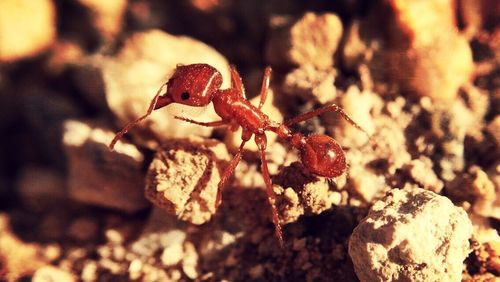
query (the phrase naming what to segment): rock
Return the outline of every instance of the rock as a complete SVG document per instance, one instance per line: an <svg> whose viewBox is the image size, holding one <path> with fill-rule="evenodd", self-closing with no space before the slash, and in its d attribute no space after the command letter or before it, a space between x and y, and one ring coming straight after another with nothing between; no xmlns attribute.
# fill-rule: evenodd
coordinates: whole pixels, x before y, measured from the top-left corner
<svg viewBox="0 0 500 282"><path fill-rule="evenodd" d="M93 240L95 240L98 236L99 227L98 223L94 218L90 217L81 217L75 219L68 228L67 232L70 237L79 241L82 242Z"/></svg>
<svg viewBox="0 0 500 282"><path fill-rule="evenodd" d="M105 58L102 54L94 54L94 55L81 58L76 66L75 66L73 75L76 86L86 100L93 106L102 111L110 111L106 101L106 91L102 69Z"/></svg>
<svg viewBox="0 0 500 282"><path fill-rule="evenodd" d="M16 236L11 229L9 219L7 215L2 213L0 216L0 272L2 275L2 279L4 278L8 281L16 281L24 276L33 274L38 269L45 265L47 263L41 254L42 248L38 244L32 243L26 243Z"/></svg>
<svg viewBox="0 0 500 282"><path fill-rule="evenodd" d="M76 42L69 40L59 40L54 43L51 49L50 55L47 60L46 67L48 72L55 77L61 76L69 67L74 65L79 64L84 57L84 51L83 47Z"/></svg>
<svg viewBox="0 0 500 282"><path fill-rule="evenodd" d="M440 104L436 106L431 114L431 129L434 135L440 139L440 144L442 151L442 155L439 164L441 171L440 177L450 182L455 177L456 173L462 171L464 167L464 142L467 131L477 125L472 113L459 99L450 104L446 103Z"/></svg>
<svg viewBox="0 0 500 282"><path fill-rule="evenodd" d="M71 273L59 268L52 266L46 266L39 268L34 274L31 281L36 282L42 282L63 281L69 282L73 281L77 281L76 277Z"/></svg>
<svg viewBox="0 0 500 282"><path fill-rule="evenodd" d="M107 39L111 39L115 36L121 31L123 24L123 17L125 13L127 6L127 0L102 1L90 0L78 0L79 3L88 9L89 9L92 20L92 24L99 32L102 36Z"/></svg>
<svg viewBox="0 0 500 282"><path fill-rule="evenodd" d="M306 65L310 64L319 69L330 69L333 64L333 57L339 43L343 30L341 21L335 14L327 13L320 15L310 12L308 12L299 19L294 21L290 19L276 18L272 21L273 30L266 49L266 58L273 66L288 67Z"/></svg>
<svg viewBox="0 0 500 282"><path fill-rule="evenodd" d="M403 166L402 170L406 171L411 179L416 182L416 184L425 189L433 192L438 193L443 189L444 183L438 178L433 169L433 165L432 160L425 156L421 156L417 159L411 160L411 162Z"/></svg>
<svg viewBox="0 0 500 282"><path fill-rule="evenodd" d="M202 224L209 220L216 211L215 206L222 169L224 162L230 159L229 155L224 146L215 140L206 140L194 137L189 139L170 140L162 145L157 152L148 170L146 181L146 196L152 203L183 220L196 224Z"/></svg>
<svg viewBox="0 0 500 282"><path fill-rule="evenodd" d="M142 269L143 265L141 261L142 260L136 259L130 263L128 270L129 274L129 278L132 280L136 280L140 278L142 274Z"/></svg>
<svg viewBox="0 0 500 282"><path fill-rule="evenodd" d="M486 172L477 166L472 166L469 170L470 176L471 174L471 179L469 179L468 188L472 190L476 198L473 207L473 211L478 214L485 217L492 217L498 219L500 219L499 190L489 178Z"/></svg>
<svg viewBox="0 0 500 282"><path fill-rule="evenodd" d="M175 244L168 247L164 248L160 259L161 259L162 264L167 267L173 266L179 263L182 259L184 255L183 247L182 244Z"/></svg>
<svg viewBox="0 0 500 282"><path fill-rule="evenodd" d="M228 87L230 82L230 75L226 59L212 48L200 42L188 37L173 36L158 30L147 31L134 33L125 40L123 47L115 57L106 57L98 68L102 73L105 89L106 100L109 107L119 120L122 125L131 121L145 114L152 99L160 87L166 83L178 64L206 63L212 65L222 73L224 80L222 88ZM208 136L212 132L212 128L195 125L177 120L166 110L162 109L153 113L146 122L139 123L137 127L142 129L146 128L154 133L155 137L161 140L173 137L186 137L196 132L197 135ZM211 104L201 116L193 118L202 121L211 121L220 119L215 113ZM166 108L181 108L176 105L172 105Z"/></svg>
<svg viewBox="0 0 500 282"><path fill-rule="evenodd" d="M320 177L307 173L301 163L296 162L284 168L273 178L274 188L277 198L277 206L280 216L280 221L284 224L294 222L302 215L311 215L318 214L332 207L332 203L330 197L329 185L326 178Z"/></svg>
<svg viewBox="0 0 500 282"><path fill-rule="evenodd" d="M393 12L395 28L388 29L389 37L393 42L388 42L389 46L385 58L387 65L388 77L396 81L405 89L422 96L428 96L436 100L452 101L457 97L459 87L469 81L474 70L472 58L472 52L466 38L458 33L458 29L455 22L455 6L453 0L411 1L390 0L389 4ZM423 14L417 11L426 11Z"/></svg>
<svg viewBox="0 0 500 282"><path fill-rule="evenodd" d="M455 18L455 7L454 0L408 1L390 0L387 7L381 6L360 21L354 21L348 30L342 54L343 63L348 69L359 72L363 82L362 68L367 68L369 74L374 80L375 88L380 88L380 93L387 93L387 81L391 81L398 85L404 92L412 95L429 97L434 100L447 101L454 101L458 95L460 87L467 84L473 76L474 68L472 53L466 37L459 33ZM380 22L385 22L387 28L380 30Z"/></svg>
<svg viewBox="0 0 500 282"><path fill-rule="evenodd" d="M142 171L143 155L134 145L119 141L113 152L109 150L108 145L115 134L105 127L97 125L93 123L74 120L67 120L64 125L63 143L68 162L69 169L68 182L69 196L76 201L120 210L131 213L147 207L147 202L143 194L144 180Z"/></svg>
<svg viewBox="0 0 500 282"><path fill-rule="evenodd" d="M487 26L489 22L493 22L497 17L500 10L498 3L494 0L482 0L478 1L461 1L457 2L457 9L460 14L462 20L465 27L464 33L470 38L476 36L480 37L481 32L486 24Z"/></svg>
<svg viewBox="0 0 500 282"><path fill-rule="evenodd" d="M238 165L235 170L234 177L235 186L249 188L261 187L265 187L265 185L262 174L260 171L260 163L255 163L251 164L243 159L242 159Z"/></svg>
<svg viewBox="0 0 500 282"><path fill-rule="evenodd" d="M187 1L196 9L205 12L209 12L214 10L223 6L221 2L208 0L189 0L191 1Z"/></svg>
<svg viewBox="0 0 500 282"><path fill-rule="evenodd" d="M184 245L184 255L182 259L181 266L182 264L182 269L185 275L192 280L195 280L198 276L199 275L198 270L198 254L194 245L190 242L186 242Z"/></svg>
<svg viewBox="0 0 500 282"><path fill-rule="evenodd" d="M164 233L168 231L181 228L179 220L173 215L166 214L164 210L158 207L154 206L153 207L147 221L142 230L141 236L145 236L151 233ZM176 238L182 238L178 241L182 243L184 241L185 235L179 234L179 236L173 236ZM180 230L177 231L181 232Z"/></svg>
<svg viewBox="0 0 500 282"><path fill-rule="evenodd" d="M199 243L198 248L200 256L209 260L216 258L219 253L225 249L229 248L236 243L238 238L237 235L231 233L226 231L219 230L215 230L209 234L203 237L203 240Z"/></svg>
<svg viewBox="0 0 500 282"><path fill-rule="evenodd" d="M67 191L65 181L60 172L49 168L41 167L32 167L28 166L23 169L17 181L18 192L21 197L23 202L29 207L37 211L57 207L62 203L67 200Z"/></svg>
<svg viewBox="0 0 500 282"><path fill-rule="evenodd" d="M365 130L368 135L373 135L375 132L375 126L374 119L370 113L380 104L380 98L375 93L368 91L361 91L356 86L352 86L347 89L345 94L340 97L340 105L347 114L360 126ZM340 121L340 126L342 133L342 142L346 142L350 144L354 144L358 147L368 143L368 136L363 132L339 116L339 114L333 113L329 116L335 115Z"/></svg>
<svg viewBox="0 0 500 282"><path fill-rule="evenodd" d="M63 123L68 119L73 119L77 118L83 114L83 108L69 99L69 95L48 90L41 82L26 88L25 95L20 96L22 105L21 110L26 119L29 131L33 134L31 139L36 138L37 142L33 145L26 145L33 149L37 149L38 153L54 167L62 171L66 169L66 160L61 152L63 149L62 141L63 131ZM23 84L29 84L24 81Z"/></svg>
<svg viewBox="0 0 500 282"><path fill-rule="evenodd" d="M130 262L128 269L130 279L137 279L144 276L144 281L167 280L158 278L154 279L147 279L148 274L154 276L154 272L166 267L171 268L179 264L186 255L186 250L185 246L186 234L184 230L179 229L180 223L174 218L168 215L162 210L158 208L154 208L144 229L137 239L133 241L127 249L126 260Z"/></svg>
<svg viewBox="0 0 500 282"><path fill-rule="evenodd" d="M500 273L500 241L495 241L497 242L489 242L485 244L485 248L489 255L488 266L492 271L490 272L493 272Z"/></svg>
<svg viewBox="0 0 500 282"><path fill-rule="evenodd" d="M367 20L360 21L355 19L348 28L346 32L344 47L340 50L342 57L342 65L346 68L352 71L359 71L359 67L368 64L374 64L373 55L380 53L382 42L381 30L377 28Z"/></svg>
<svg viewBox="0 0 500 282"><path fill-rule="evenodd" d="M301 97L305 100L315 99L317 101L322 104L329 102L335 99L337 95L334 83L336 72L334 69L320 70L311 65L305 65L290 72L286 75L284 83L282 87L284 93Z"/></svg>
<svg viewBox="0 0 500 282"><path fill-rule="evenodd" d="M495 197L496 199L494 200L492 209L489 214L495 215L494 217L498 219L500 218L500 166L500 162L499 160L496 164L492 165L488 171L487 170L488 179L493 183L495 191Z"/></svg>
<svg viewBox="0 0 500 282"><path fill-rule="evenodd" d="M186 236L185 232L177 229L172 229L155 232L151 232L146 234L142 234L138 239L131 244L130 251L140 257L146 258L147 257L151 257L155 255L155 253L162 253L164 249L172 248L176 245L181 245L184 243Z"/></svg>
<svg viewBox="0 0 500 282"><path fill-rule="evenodd" d="M493 242L500 242L500 236L492 221L488 218L483 217L476 214L469 214L469 218L470 218L473 225L473 236L476 241L480 243Z"/></svg>
<svg viewBox="0 0 500 282"><path fill-rule="evenodd" d="M70 213L62 213L59 211L63 208L61 205L57 205L58 209L53 209L47 214L42 217L40 217L38 226L37 231L39 237L47 240L54 241L58 241L64 238L65 232L68 226L69 218Z"/></svg>
<svg viewBox="0 0 500 282"><path fill-rule="evenodd" d="M450 198L459 202L466 201L472 205L472 211L476 214L485 217L491 217L500 219L500 209L498 187L495 188L494 177L491 173L489 175L478 166L474 165L469 168L467 172L459 175L447 184L446 191ZM493 182L490 178L490 175L493 177Z"/></svg>
<svg viewBox="0 0 500 282"><path fill-rule="evenodd" d="M486 129L488 132L493 138L498 146L500 146L500 115L498 115L487 125Z"/></svg>
<svg viewBox="0 0 500 282"><path fill-rule="evenodd" d="M96 281L98 276L97 271L98 267L96 262L92 261L85 263L81 272L80 279L84 282L89 282Z"/></svg>
<svg viewBox="0 0 500 282"><path fill-rule="evenodd" d="M393 174L400 168L411 160L411 156L408 151L404 129L400 127L397 121L385 115L377 115L377 117L368 123L373 122L374 128L374 133L370 136L371 142L366 139L366 135L351 125L343 122L343 126L333 127L335 139L343 146L349 146L358 147L354 150L350 150L346 151L346 158L351 166L360 165L365 166L378 161L384 166L384 171ZM360 142L365 139L367 142Z"/></svg>
<svg viewBox="0 0 500 282"><path fill-rule="evenodd" d="M411 189L393 189L384 198L373 205L369 213L354 230L349 241L349 255L351 256L356 274L361 281L460 281L464 260L470 251L468 241L472 234L472 225L464 210L454 206L449 199L426 190L418 188Z"/></svg>
<svg viewBox="0 0 500 282"><path fill-rule="evenodd" d="M9 62L14 61L28 57L34 56L47 49L52 44L56 37L56 11L55 6L52 0L30 1L3 0L0 4L0 32L1 36L0 45L0 62Z"/></svg>
<svg viewBox="0 0 500 282"><path fill-rule="evenodd" d="M388 187L383 176L378 175L371 170L367 168L363 165L357 164L353 164L349 166L348 177L348 182L351 192L357 196L365 202L371 202L381 197L385 191L387 191ZM349 153L348 156L352 156L352 153Z"/></svg>

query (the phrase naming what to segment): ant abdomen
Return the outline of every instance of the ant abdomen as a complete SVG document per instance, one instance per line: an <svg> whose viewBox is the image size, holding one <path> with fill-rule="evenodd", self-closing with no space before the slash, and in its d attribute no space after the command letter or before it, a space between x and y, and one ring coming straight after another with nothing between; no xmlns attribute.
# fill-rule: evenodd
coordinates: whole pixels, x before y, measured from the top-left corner
<svg viewBox="0 0 500 282"><path fill-rule="evenodd" d="M305 137L305 144L302 145L300 149L301 161L307 170L317 175L325 177L332 178L342 175L346 169L346 162L345 155L340 145L332 138L323 134L316 135L312 135Z"/></svg>

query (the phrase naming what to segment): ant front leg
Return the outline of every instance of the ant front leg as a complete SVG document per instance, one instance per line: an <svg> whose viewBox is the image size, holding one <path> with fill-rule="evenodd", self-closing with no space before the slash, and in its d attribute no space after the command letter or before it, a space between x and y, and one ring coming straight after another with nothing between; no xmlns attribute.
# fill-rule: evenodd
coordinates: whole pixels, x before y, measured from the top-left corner
<svg viewBox="0 0 500 282"><path fill-rule="evenodd" d="M202 122L196 121L191 119L178 116L173 117L176 119L177 119L194 124L202 126L211 127L215 127L220 126L227 125L227 121L226 123L224 120L208 122Z"/></svg>
<svg viewBox="0 0 500 282"><path fill-rule="evenodd" d="M261 164L261 168L264 180L266 187L267 196L272 209L272 220L275 227L275 233L279 240L282 249L284 245L281 226L279 221L279 217L275 203L276 201L268 168L266 158L267 137L266 138L265 132L261 134L255 134L255 141L258 147L260 152Z"/></svg>
<svg viewBox="0 0 500 282"><path fill-rule="evenodd" d="M115 145L128 131L138 123L143 120L147 117L156 109L158 101L159 98L165 85L162 85L155 95L151 101L148 109L146 113L142 116L131 122L130 122L118 133L116 135L110 143L109 146L109 150L113 150Z"/></svg>

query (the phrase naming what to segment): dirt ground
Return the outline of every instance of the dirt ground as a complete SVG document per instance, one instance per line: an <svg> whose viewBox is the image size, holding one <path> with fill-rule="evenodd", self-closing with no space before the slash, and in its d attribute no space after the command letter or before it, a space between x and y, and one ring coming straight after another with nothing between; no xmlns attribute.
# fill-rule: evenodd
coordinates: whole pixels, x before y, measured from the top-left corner
<svg viewBox="0 0 500 282"><path fill-rule="evenodd" d="M271 1L192 0L184 1L126 0L30 1L3 0L0 4L0 226L0 281L365 281L348 241L361 221L396 189L421 189L452 203L450 210L466 211L466 220L453 226L452 234L472 229L465 256L457 259L461 281L496 281L500 273L500 28L500 5L494 0L469 1L455 0L405 1L401 0ZM199 127L174 118L176 114L207 122L220 119L211 106L196 110L177 106L158 110L127 133L111 152L108 147L116 132L145 113L156 91L170 79L178 65L204 63L215 67L224 79L222 88L231 87L230 63L240 72L248 100L258 106L264 67L273 67L268 97L262 109L273 121L282 122L300 114L334 103L340 106L363 131L333 111L289 127L305 136L323 134L333 137L343 149L348 166L341 176L332 179L315 175L301 161L304 156L286 141L268 132L267 162L273 185L274 202L283 230L283 248L277 237L257 147L250 139L235 171L222 192L221 206L216 208L219 181L241 143L241 129ZM443 216L443 211L430 212L430 220Z"/></svg>

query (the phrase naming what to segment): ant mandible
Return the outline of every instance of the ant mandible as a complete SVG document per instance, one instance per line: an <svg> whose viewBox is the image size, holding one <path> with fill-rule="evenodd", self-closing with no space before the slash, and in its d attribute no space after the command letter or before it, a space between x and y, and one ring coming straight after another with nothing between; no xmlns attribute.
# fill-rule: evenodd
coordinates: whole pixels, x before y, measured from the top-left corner
<svg viewBox="0 0 500 282"><path fill-rule="evenodd" d="M241 159L243 148L253 135L260 154L262 172L269 202L272 208L272 218L275 228L275 232L282 247L283 243L282 232L278 214L275 204L275 197L267 164L265 151L267 144L266 131L271 131L300 151L301 162L308 171L322 177L332 178L342 175L346 169L346 162L345 155L341 147L332 137L322 134L305 136L300 133L293 133L289 126L301 122L330 111L338 112L343 118L361 131L366 132L358 125L338 106L333 104L302 114L283 123L273 121L265 114L261 110L266 100L272 68L268 67L265 70L260 93L260 101L258 107L254 106L246 99L244 87L240 76L235 67L230 65L231 81L231 87L227 89L220 89L223 79L221 73L213 67L207 64L178 65L174 73L166 84L167 92L161 96L163 85L152 100L146 114L125 126L114 138L108 147L112 150L117 141L122 138L125 133L139 122L149 116L153 111L174 103L182 104L195 107L203 107L212 102L216 113L220 116L222 120L207 122L201 122L183 117L175 116L177 119L202 126L213 127L228 125L234 130L240 126L242 127L242 141L237 152L222 175L218 187L216 202L216 209L220 205L222 189Z"/></svg>

